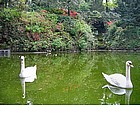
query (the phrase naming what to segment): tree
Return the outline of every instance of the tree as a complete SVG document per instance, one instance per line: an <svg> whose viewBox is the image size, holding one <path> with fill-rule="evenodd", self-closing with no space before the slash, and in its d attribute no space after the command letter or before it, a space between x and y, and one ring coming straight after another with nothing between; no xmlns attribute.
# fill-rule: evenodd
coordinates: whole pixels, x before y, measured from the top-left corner
<svg viewBox="0 0 140 140"><path fill-rule="evenodd" d="M1 6L7 8L5 7L11 6L11 0L1 0L0 2Z"/></svg>
<svg viewBox="0 0 140 140"><path fill-rule="evenodd" d="M118 8L116 8L116 11L121 15L123 24L127 25L125 26L129 25L133 25L140 26L140 1L138 0L118 0Z"/></svg>
<svg viewBox="0 0 140 140"><path fill-rule="evenodd" d="M103 1L104 0L90 0L91 6L91 11L95 11L95 10L100 12L104 10Z"/></svg>

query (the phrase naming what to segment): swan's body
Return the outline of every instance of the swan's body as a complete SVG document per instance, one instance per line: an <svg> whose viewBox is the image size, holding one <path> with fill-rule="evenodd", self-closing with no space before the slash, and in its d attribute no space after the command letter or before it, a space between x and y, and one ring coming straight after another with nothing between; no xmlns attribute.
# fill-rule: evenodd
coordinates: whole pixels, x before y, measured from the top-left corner
<svg viewBox="0 0 140 140"><path fill-rule="evenodd" d="M33 77L36 79L36 68L37 70L36 65L33 67L29 67L25 68L24 56L21 56L21 70L19 76L20 78L24 78Z"/></svg>
<svg viewBox="0 0 140 140"><path fill-rule="evenodd" d="M133 66L131 61L127 61L126 64L126 77L123 75L118 73L114 74L108 75L104 73L102 73L104 77L107 81L109 83L114 86L122 88L133 88L133 85L131 81L130 74L130 67L134 67Z"/></svg>

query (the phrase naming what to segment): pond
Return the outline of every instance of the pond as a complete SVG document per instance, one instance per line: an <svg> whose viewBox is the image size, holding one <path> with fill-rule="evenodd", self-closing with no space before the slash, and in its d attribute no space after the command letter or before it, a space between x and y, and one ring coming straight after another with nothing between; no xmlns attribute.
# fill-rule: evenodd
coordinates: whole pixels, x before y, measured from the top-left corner
<svg viewBox="0 0 140 140"><path fill-rule="evenodd" d="M140 58L140 54L135 52L89 52L91 53L69 54L24 54L25 58L25 63L26 67L31 66L37 65L37 79L29 83L28 80L19 78L20 68L20 55L13 54L9 57L0 57L0 105L27 105L25 104L33 105L126 105L124 104L136 105L140 104ZM131 79L134 86L132 90L118 89L114 88L101 88L107 84L106 80L103 77L102 72L109 74L117 73L121 73L125 75L125 62L130 59L133 62L134 68L131 68Z"/></svg>

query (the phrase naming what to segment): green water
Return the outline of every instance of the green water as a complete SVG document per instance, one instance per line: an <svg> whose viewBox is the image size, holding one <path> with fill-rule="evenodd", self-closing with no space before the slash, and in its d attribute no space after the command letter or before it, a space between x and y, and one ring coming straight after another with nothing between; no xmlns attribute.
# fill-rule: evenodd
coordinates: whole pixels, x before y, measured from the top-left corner
<svg viewBox="0 0 140 140"><path fill-rule="evenodd" d="M68 54L46 55L47 54L39 55L25 55L25 65L30 66L37 65L37 79L33 82L29 83L25 83L25 95L23 93L21 82L19 77L20 67L20 62L19 55L12 55L9 58L5 57L0 57L0 105L24 105L28 104L39 105L99 105L103 104L107 105L118 104L122 105L127 104L140 104L140 57L140 53L105 52L92 52L94 53L72 54ZM102 89L102 85L103 86L107 84L101 73L104 72L110 74L118 72L124 74L125 74L125 62L130 59L133 62L134 68L131 69L131 79L134 87L128 97L126 97L126 94L120 95L115 94L111 92L108 88Z"/></svg>

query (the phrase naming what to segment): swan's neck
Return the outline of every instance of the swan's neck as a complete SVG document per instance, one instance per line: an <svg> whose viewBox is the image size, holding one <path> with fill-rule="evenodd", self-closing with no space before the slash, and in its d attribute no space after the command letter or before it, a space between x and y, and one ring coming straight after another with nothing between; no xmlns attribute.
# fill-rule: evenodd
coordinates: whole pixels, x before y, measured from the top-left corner
<svg viewBox="0 0 140 140"><path fill-rule="evenodd" d="M25 68L25 66L24 61L21 61L21 73Z"/></svg>
<svg viewBox="0 0 140 140"><path fill-rule="evenodd" d="M126 82L129 81L131 81L130 74L130 66L127 66L126 64Z"/></svg>

